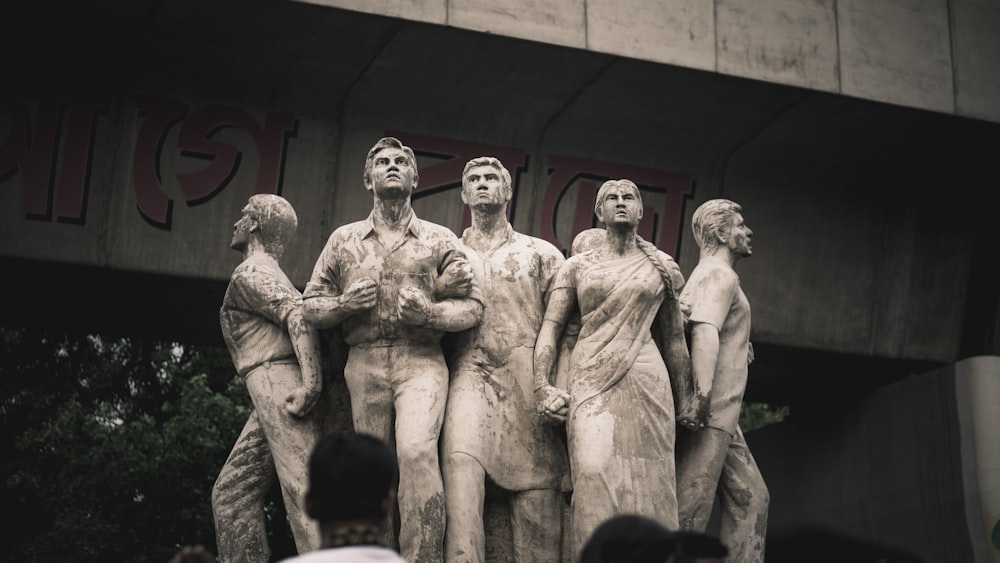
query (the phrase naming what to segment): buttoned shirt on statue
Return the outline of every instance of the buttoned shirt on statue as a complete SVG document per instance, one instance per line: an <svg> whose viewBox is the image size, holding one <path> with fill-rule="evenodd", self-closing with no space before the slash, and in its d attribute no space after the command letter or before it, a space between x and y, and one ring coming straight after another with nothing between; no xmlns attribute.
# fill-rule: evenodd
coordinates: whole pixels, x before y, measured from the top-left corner
<svg viewBox="0 0 1000 563"><path fill-rule="evenodd" d="M220 312L220 321L224 338L235 366L239 374L245 377L250 370L268 361L295 359L295 353L285 325L292 310L301 305L301 295L287 277L273 257L261 253L249 257L235 269L226 292Z"/></svg>
<svg viewBox="0 0 1000 563"><path fill-rule="evenodd" d="M405 324L400 320L397 306L399 291L402 287L417 287L429 300L433 298L435 279L452 263L465 259L465 255L458 247L458 240L454 233L442 226L421 220L412 214L401 240L391 247L387 247L378 239L371 217L338 228L330 236L315 266L311 279L304 292L304 300L316 297L337 297L354 282L369 277L377 283L376 305L372 309L353 314L343 321L344 340L350 345L391 345L398 342L421 344L439 344L443 331ZM482 294L475 284L470 297L482 302Z"/></svg>

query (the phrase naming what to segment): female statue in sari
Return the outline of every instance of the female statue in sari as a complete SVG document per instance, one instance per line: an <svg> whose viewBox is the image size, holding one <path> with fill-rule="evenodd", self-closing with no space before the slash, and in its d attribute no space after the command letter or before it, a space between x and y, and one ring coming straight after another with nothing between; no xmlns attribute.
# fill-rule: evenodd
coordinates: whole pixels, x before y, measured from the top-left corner
<svg viewBox="0 0 1000 563"><path fill-rule="evenodd" d="M535 394L539 412L556 421L566 420L573 484L572 508L573 552L577 555L588 537L604 520L618 514L629 513L650 517L670 529L678 529L674 449L675 427L674 392L688 392L691 380L690 363L677 296L685 280L673 259L636 235L643 208L638 187L630 180L611 180L600 186L594 211L608 231L601 246L568 259L556 277L536 344L534 360ZM573 351L568 392L550 384L560 334L574 313L580 312L581 329ZM693 409L682 422L697 425L702 415L697 405L684 405Z"/></svg>

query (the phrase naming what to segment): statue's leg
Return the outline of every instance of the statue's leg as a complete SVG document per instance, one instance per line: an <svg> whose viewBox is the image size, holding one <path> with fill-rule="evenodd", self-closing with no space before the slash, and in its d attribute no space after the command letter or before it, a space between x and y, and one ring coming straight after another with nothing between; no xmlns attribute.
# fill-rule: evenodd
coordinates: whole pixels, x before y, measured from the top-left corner
<svg viewBox="0 0 1000 563"><path fill-rule="evenodd" d="M298 365L294 363L267 363L247 374L247 385L270 448L281 489L289 524L299 553L304 553L320 548L319 526L304 513L304 496L308 485L307 478L308 459L319 436L319 422L316 416L312 415L301 418L289 414L285 407L285 397L300 384L301 377Z"/></svg>
<svg viewBox="0 0 1000 563"><path fill-rule="evenodd" d="M678 427L676 444L677 460L677 491L679 520L681 529L704 532L708 525L710 519L717 487L732 439L728 432L715 428L708 427L694 431Z"/></svg>
<svg viewBox="0 0 1000 563"><path fill-rule="evenodd" d="M511 516L513 536L513 553L515 563L560 563L562 559L562 525L564 502L560 491L552 489L541 489L518 492L511 498Z"/></svg>
<svg viewBox="0 0 1000 563"><path fill-rule="evenodd" d="M485 495L485 472L478 460L462 452L445 453L442 462L442 468L446 506L447 521L445 541L446 563L483 563L485 559L485 537L483 515Z"/></svg>
<svg viewBox="0 0 1000 563"><path fill-rule="evenodd" d="M765 542L769 501L769 492L758 467L749 450L741 431L737 427L737 435L730 446L719 483L719 498L721 511L720 538L730 551L727 561L738 563L760 563L764 561Z"/></svg>
<svg viewBox="0 0 1000 563"><path fill-rule="evenodd" d="M350 400L354 431L370 435L384 441L395 454L395 436L393 430L393 392L382 350L362 347L351 347L344 372ZM394 510L390 516L385 538L385 545L398 549L396 534L399 525Z"/></svg>
<svg viewBox="0 0 1000 563"><path fill-rule="evenodd" d="M400 551L403 558L412 563L438 562L442 560L445 529L445 510L443 484L439 461L438 438L441 430L448 388L448 371L439 349L436 354L414 349L401 365L396 366L397 371L403 371L397 384L395 397L397 458L399 463L400 481L398 490L400 517Z"/></svg>
<svg viewBox="0 0 1000 563"><path fill-rule="evenodd" d="M264 504L267 493L275 482L276 474L270 450L256 412L253 411L236 441L212 489L212 505L216 531L218 559L220 563L268 563L270 556L265 525Z"/></svg>

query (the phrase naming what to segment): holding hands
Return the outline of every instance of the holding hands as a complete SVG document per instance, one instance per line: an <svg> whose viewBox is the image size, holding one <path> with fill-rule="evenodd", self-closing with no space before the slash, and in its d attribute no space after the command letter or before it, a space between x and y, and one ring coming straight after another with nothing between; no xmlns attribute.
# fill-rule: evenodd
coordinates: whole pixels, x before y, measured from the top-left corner
<svg viewBox="0 0 1000 563"><path fill-rule="evenodd" d="M564 391L552 385L547 384L540 387L534 391L538 412L544 416L556 422L564 422L567 420L571 396Z"/></svg>
<svg viewBox="0 0 1000 563"><path fill-rule="evenodd" d="M705 427L709 418L710 410L710 400L708 396L700 394L695 394L687 400L683 402L678 410L677 419L679 423L693 430L697 430Z"/></svg>

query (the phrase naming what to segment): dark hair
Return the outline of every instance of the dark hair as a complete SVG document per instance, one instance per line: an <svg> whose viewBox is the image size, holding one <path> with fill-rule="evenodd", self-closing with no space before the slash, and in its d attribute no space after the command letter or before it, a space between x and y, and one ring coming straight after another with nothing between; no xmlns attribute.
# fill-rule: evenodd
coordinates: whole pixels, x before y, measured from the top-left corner
<svg viewBox="0 0 1000 563"><path fill-rule="evenodd" d="M635 515L618 515L608 519L595 529L582 550L579 563L665 563L674 552L675 542L672 532L656 521L646 517Z"/></svg>
<svg viewBox="0 0 1000 563"><path fill-rule="evenodd" d="M366 434L347 432L322 437L315 446L309 459L309 488L306 495L309 516L321 522L343 520L384 518L383 501L393 488L397 473L397 464L393 453L382 440Z"/></svg>
<svg viewBox="0 0 1000 563"><path fill-rule="evenodd" d="M687 563L700 558L725 558L728 554L728 549L718 537L705 533L690 531L679 531L674 534L676 542L674 554L676 563Z"/></svg>

